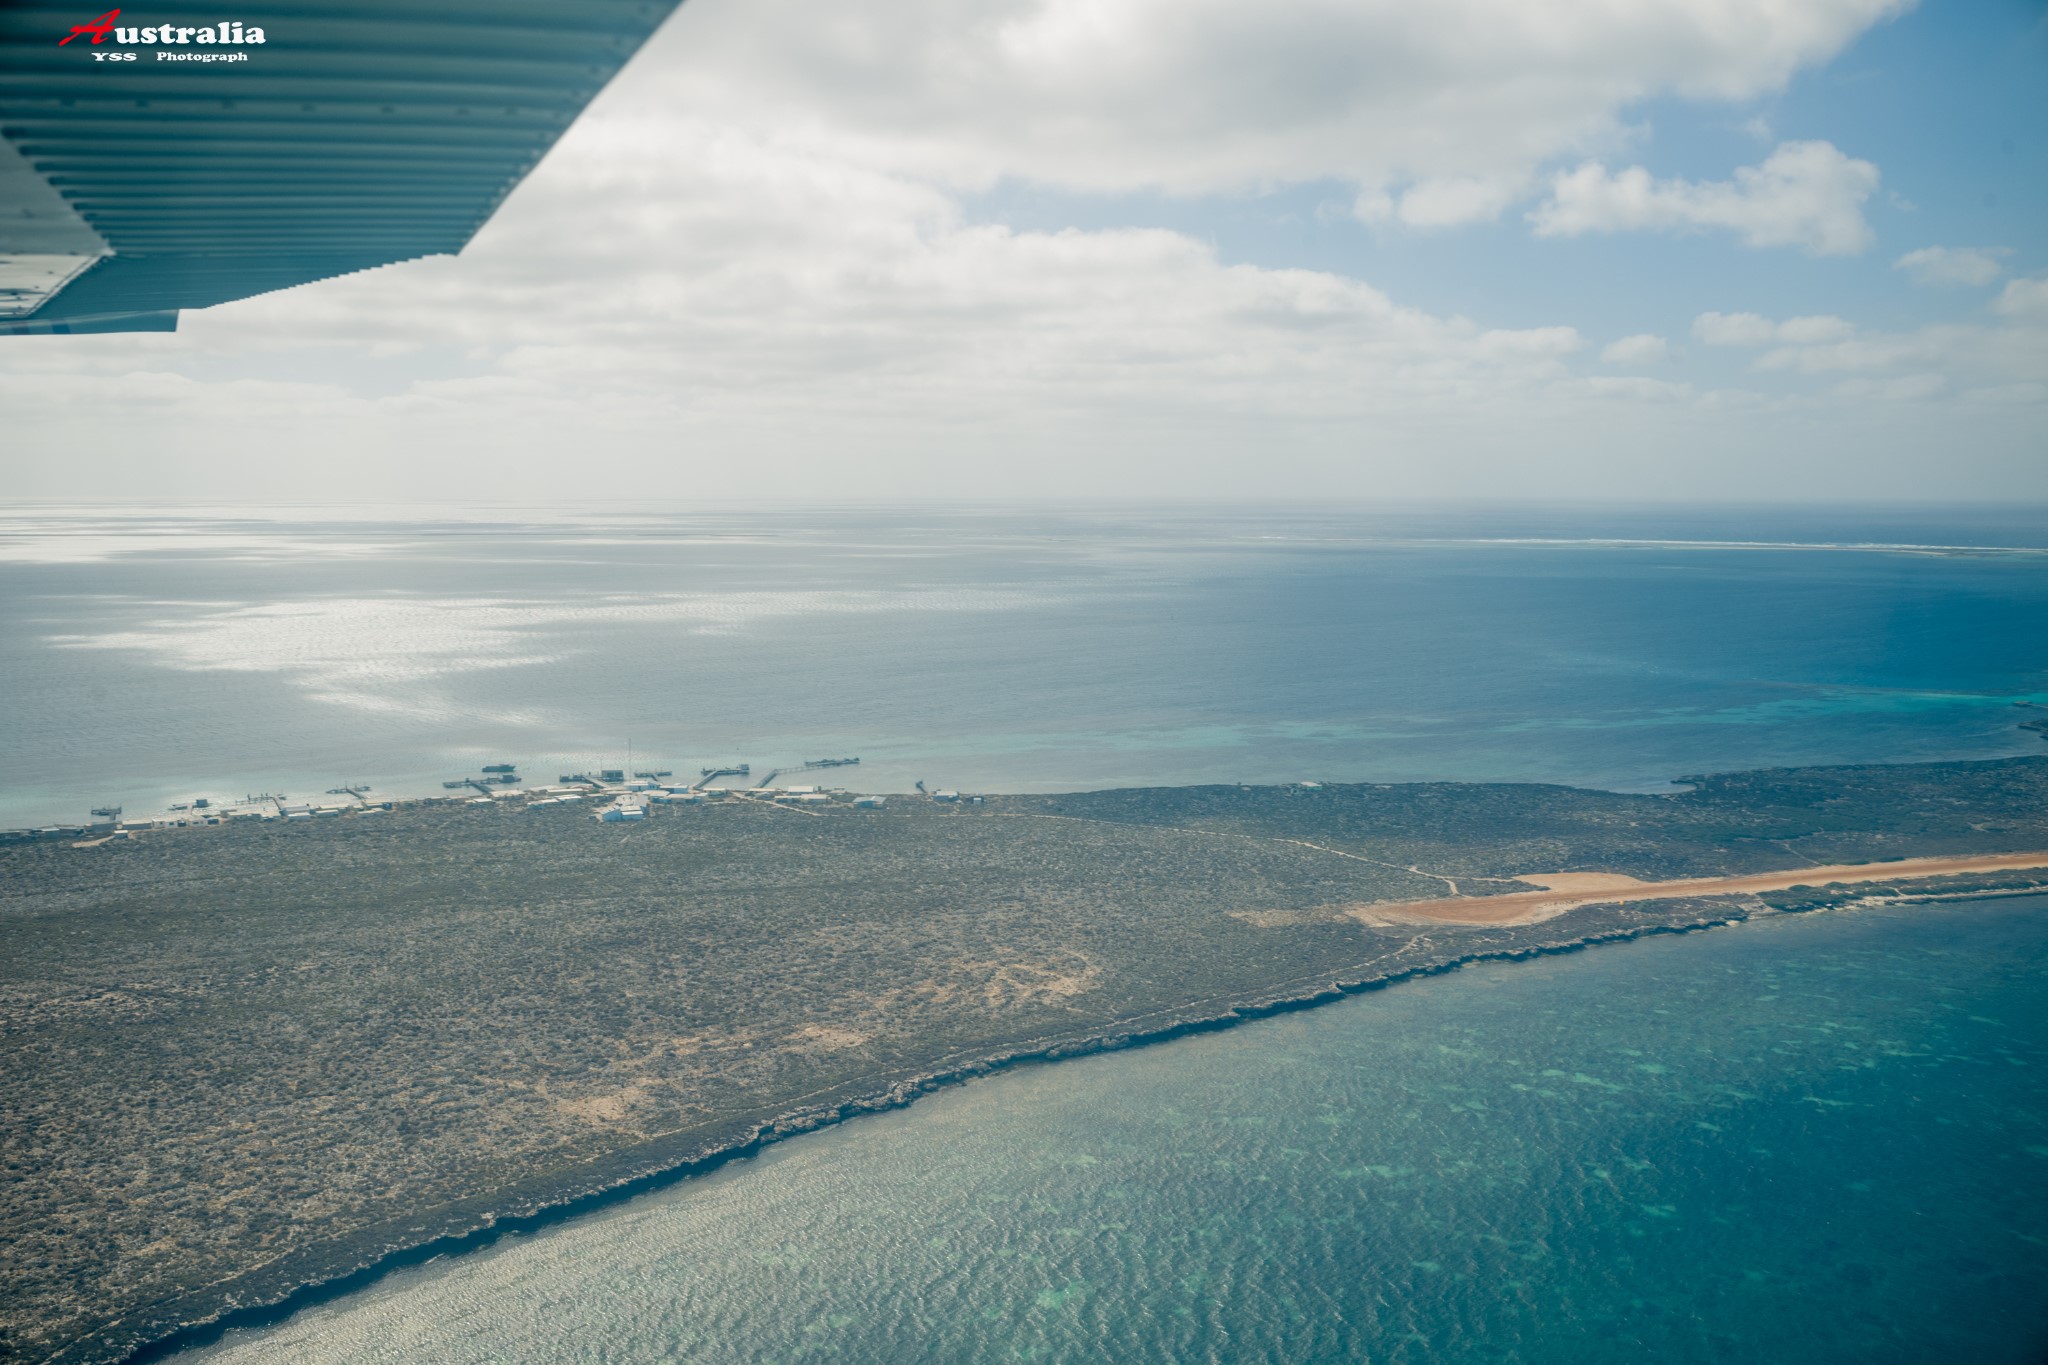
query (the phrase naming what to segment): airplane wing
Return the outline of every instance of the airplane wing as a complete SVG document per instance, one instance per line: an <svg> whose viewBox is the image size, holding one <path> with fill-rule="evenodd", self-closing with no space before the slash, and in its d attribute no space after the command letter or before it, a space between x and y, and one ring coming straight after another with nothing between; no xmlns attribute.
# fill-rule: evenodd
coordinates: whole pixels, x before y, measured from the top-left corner
<svg viewBox="0 0 2048 1365"><path fill-rule="evenodd" d="M0 333L175 330L177 313L418 257L457 253L679 2L672 0L263 0L245 7L231 0L205 15L190 5L118 9L0 0Z"/></svg>

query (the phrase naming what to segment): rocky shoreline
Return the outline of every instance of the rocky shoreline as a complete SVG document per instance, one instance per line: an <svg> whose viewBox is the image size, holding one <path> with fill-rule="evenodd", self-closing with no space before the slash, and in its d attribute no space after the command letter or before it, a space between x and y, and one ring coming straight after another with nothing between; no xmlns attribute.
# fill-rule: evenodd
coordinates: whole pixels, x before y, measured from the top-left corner
<svg viewBox="0 0 2048 1365"><path fill-rule="evenodd" d="M1724 774L1669 796L1508 785L1169 788L791 812L756 801L665 809L621 829L566 808L421 806L354 818L174 831L84 849L33 843L0 849L0 1199L0 1361L142 1361L335 1295L403 1266L546 1225L743 1157L773 1142L1006 1068L1163 1041L1447 970L1865 899L1997 893L2041 886L2040 871L1876 883L1683 898L1672 889L1691 880L1884 865L1911 858L1981 859L2048 848L2048 760ZM1496 900L1527 889L1531 874L1638 885L1645 894L1515 924L1401 918L1397 908L1446 893Z"/></svg>
<svg viewBox="0 0 2048 1365"><path fill-rule="evenodd" d="M1346 998L1479 965L1569 954L1658 935L1690 933L1736 925L1763 913L1798 913L1871 901L1897 904L2048 893L2048 877L2000 878L1948 878L1883 890L1843 886L1780 908L1719 898L1667 905L1670 919L1604 928L1585 926L1574 936L1541 935L1538 942L1466 953L1373 976L1332 975L1320 983L1297 983L1205 1013L1200 1006L1133 1018L1112 1032L1048 1040L902 1077L878 1089L810 1103L759 1123L735 1122L726 1134L690 1133L622 1153L539 1195L524 1194L481 1213L458 1207L402 1229L377 1229L329 1248L316 1248L150 1315L147 1319L81 1340L49 1358L53 1365L143 1365L219 1340L231 1331L274 1325L300 1311L368 1287L391 1273L446 1256L463 1254L606 1209L756 1155L775 1142L910 1105L926 1094L1012 1069L1174 1041L1288 1013L1318 1008ZM1622 907L1596 906L1539 927L1556 931L1572 920Z"/></svg>
<svg viewBox="0 0 2048 1365"><path fill-rule="evenodd" d="M352 1237L329 1251L313 1247L301 1256L308 1264L266 1267L133 1326L99 1334L49 1357L54 1365L140 1365L217 1339L229 1330L273 1324L299 1310L370 1285L393 1271L487 1246L506 1236L528 1233L629 1200L756 1154L773 1143L866 1115L904 1108L924 1094L1010 1069L1172 1041L1288 1012L1316 1008L1353 995L1478 964L1560 954L1656 934L1692 932L1747 920L1747 910L1715 917L1615 930L1565 942L1474 953L1373 978L1349 980L1342 977L1207 1012L1196 1010L1147 1025L1134 1018L1128 1030L1056 1039L901 1077L875 1090L810 1103L760 1122L734 1122L721 1134L690 1133L622 1153L543 1193L491 1206L497 1195L480 1200L490 1211L450 1209L434 1220Z"/></svg>

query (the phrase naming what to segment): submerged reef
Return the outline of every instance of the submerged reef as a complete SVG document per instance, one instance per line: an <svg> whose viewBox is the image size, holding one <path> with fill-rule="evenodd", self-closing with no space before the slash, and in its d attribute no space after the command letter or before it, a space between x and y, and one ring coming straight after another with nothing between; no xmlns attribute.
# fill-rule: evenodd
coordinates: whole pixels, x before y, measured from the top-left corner
<svg viewBox="0 0 2048 1365"><path fill-rule="evenodd" d="M1593 871L1655 881L1913 858L2048 850L2048 758L1988 762L1771 771L1693 778L1688 792L1637 796L1536 785L1201 787L987 798L977 804L819 802L794 809L746 799L659 808L634 824L597 823L577 808L426 802L368 816L161 831L86 848L47 842L0 847L0 1238L0 1361L119 1361L261 1313L314 1287L558 1217L810 1128L996 1068L1170 1037L1481 959L1521 956L1877 896L1975 894L2043 885L2041 870L1592 905L1520 925L1401 921L1400 903L1527 892L1518 875Z"/></svg>

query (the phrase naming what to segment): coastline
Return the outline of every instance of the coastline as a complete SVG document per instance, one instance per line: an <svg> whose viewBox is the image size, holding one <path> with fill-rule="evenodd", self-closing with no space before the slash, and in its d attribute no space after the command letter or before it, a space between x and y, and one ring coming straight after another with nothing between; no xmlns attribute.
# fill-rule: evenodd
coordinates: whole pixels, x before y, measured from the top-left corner
<svg viewBox="0 0 2048 1365"><path fill-rule="evenodd" d="M551 1224L722 1165L777 1141L1001 1069L1166 1041L1448 970L1720 925L1775 911L2048 890L2044 805L2048 758L1973 763L1775 770L1701 777L1687 793L1628 795L1522 784L1159 788L842 810L798 821L755 800L660 808L622 831L575 807L433 802L351 818L174 831L75 852L43 842L0 851L0 919L16 1098L9 1130L42 1155L5 1210L17 1245L0 1359L99 1365L153 1359L371 1283L389 1271ZM1454 915L1377 922L1349 912L1425 909L1451 890ZM1837 867L1854 880L1811 887Z"/></svg>
<svg viewBox="0 0 2048 1365"><path fill-rule="evenodd" d="M873 1077L771 1112L665 1136L565 1172L526 1181L436 1210L429 1217L380 1225L314 1246L176 1299L126 1324L111 1324L43 1358L52 1365L146 1365L219 1340L231 1331L275 1325L302 1311L364 1289L403 1269L489 1247L506 1237L531 1234L712 1172L783 1140L907 1106L923 1095L1008 1070L1170 1042L1484 964L1532 960L1663 935L1730 927L1764 916L1880 903L1893 905L1998 899L2048 893L2048 878L2005 884L1966 885L1892 876L1905 885L1874 894L1856 889L1881 879L1811 886L1812 899L1783 906L1720 897L1664 897L1678 913L1657 921L1584 925L1583 932L1549 935L1532 942L1457 952L1394 969L1359 974L1365 963L1289 981L1237 998L1201 1000L1121 1018L1108 1027L1045 1037L997 1050L944 1057L923 1069ZM1516 928L1551 925L1576 910L1621 910L1622 903L1610 895L1531 920L1466 922L1463 927ZM2004 870L2015 871L2044 868L2046 858Z"/></svg>

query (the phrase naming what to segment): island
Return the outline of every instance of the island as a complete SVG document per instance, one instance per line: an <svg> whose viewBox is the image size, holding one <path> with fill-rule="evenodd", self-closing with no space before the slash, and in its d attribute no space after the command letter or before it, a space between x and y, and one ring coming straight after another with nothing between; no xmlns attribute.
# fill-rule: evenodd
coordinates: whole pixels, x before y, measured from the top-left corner
<svg viewBox="0 0 2048 1365"><path fill-rule="evenodd" d="M1867 901L2007 894L2048 887L2048 758L1766 771L1686 778L1686 789L1654 795L1501 784L1223 786L858 802L843 794L779 803L758 792L644 807L644 819L595 821L587 804L452 799L309 820L242 821L113 839L40 840L0 846L0 1244L0 1361L104 1362L145 1359L430 1255L467 1248L701 1171L773 1141L997 1069L1167 1038L1480 962Z"/></svg>

